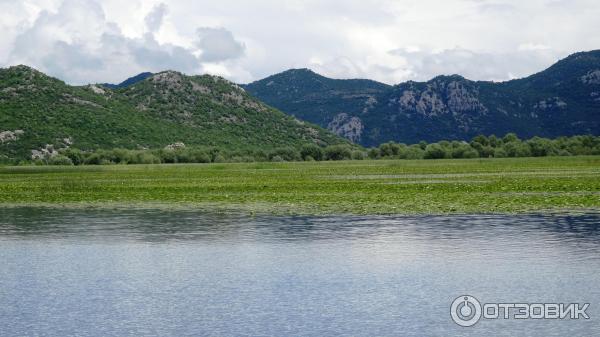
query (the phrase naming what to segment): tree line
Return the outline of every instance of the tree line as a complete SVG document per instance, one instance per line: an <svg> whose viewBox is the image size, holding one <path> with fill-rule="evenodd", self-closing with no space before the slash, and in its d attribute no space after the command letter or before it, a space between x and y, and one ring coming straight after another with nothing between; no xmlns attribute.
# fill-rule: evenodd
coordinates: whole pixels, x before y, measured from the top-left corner
<svg viewBox="0 0 600 337"><path fill-rule="evenodd" d="M321 147L315 144L306 144L300 148L284 147L266 151L261 149L241 150L226 150L213 147L189 147L181 146L176 148L168 147L161 149L135 150L120 149L85 151L74 148L60 150L57 154L47 158L34 160L34 164L67 165L139 164L180 163L258 162L363 160L368 159L432 159L477 158L531 157L554 156L600 155L600 137L589 135L572 136L553 139L536 137L526 140L519 139L516 134L510 133L502 137L478 135L470 141L441 141L434 143L421 142L409 145L401 143L388 142L373 148L365 149L354 145L344 144Z"/></svg>

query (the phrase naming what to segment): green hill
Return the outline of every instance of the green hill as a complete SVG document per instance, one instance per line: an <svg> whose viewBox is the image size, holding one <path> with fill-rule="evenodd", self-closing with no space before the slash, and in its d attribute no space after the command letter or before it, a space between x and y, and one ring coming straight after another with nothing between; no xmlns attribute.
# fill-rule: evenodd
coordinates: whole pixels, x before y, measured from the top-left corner
<svg viewBox="0 0 600 337"><path fill-rule="evenodd" d="M128 87L113 89L97 85L74 87L26 66L16 66L0 70L0 155L12 158L30 158L33 150L45 149L48 145L58 148L70 146L85 150L121 147L130 149L163 147L176 142L182 142L187 145L214 146L226 149L238 149L261 148L266 150L286 146L298 147L307 143L326 145L347 142L341 138L317 126L298 120L264 104L250 96L240 87L220 77L208 76L187 76L177 72L167 71L155 74Z"/></svg>

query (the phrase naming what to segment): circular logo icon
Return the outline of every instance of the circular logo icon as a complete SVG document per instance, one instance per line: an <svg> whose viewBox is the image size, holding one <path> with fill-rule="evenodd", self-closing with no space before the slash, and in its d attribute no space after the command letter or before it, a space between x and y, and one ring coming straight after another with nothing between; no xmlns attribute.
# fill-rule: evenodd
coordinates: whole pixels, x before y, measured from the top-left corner
<svg viewBox="0 0 600 337"><path fill-rule="evenodd" d="M453 301L451 307L451 316L454 322L459 325L465 327L469 327L475 325L480 319L482 314L482 310L480 302L475 298L468 295L464 295L460 296Z"/></svg>

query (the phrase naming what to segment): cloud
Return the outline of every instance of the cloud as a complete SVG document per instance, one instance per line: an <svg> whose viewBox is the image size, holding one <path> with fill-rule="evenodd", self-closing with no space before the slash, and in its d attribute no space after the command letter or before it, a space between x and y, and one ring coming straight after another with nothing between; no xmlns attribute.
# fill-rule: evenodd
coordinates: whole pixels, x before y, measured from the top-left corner
<svg viewBox="0 0 600 337"><path fill-rule="evenodd" d="M541 70L548 64L554 61L556 56L551 52L535 44L526 44L524 48L508 53L479 52L457 47L440 51L422 50L417 51L401 49L394 50L389 53L406 60L407 79L418 80L428 80L438 75L448 75L457 74L473 80L489 80L502 81L530 75L532 70Z"/></svg>
<svg viewBox="0 0 600 337"><path fill-rule="evenodd" d="M161 25L162 27L163 20L168 11L167 7L163 2L153 8L149 14L147 14L144 20L146 27L148 31L153 33L160 29Z"/></svg>
<svg viewBox="0 0 600 337"><path fill-rule="evenodd" d="M38 0L16 1L0 0L0 67L24 62L74 84L93 82L120 82L125 77L144 71L160 71L168 68L194 74L204 72L217 73L235 81L245 82L258 79L290 68L311 67L326 75L339 78L364 77L392 83L408 80L425 80L440 74L458 73L473 79L498 80L531 74L574 52L599 48L600 4L597 0L371 0L258 0L250 1L228 0Z"/></svg>
<svg viewBox="0 0 600 337"><path fill-rule="evenodd" d="M195 46L184 46L167 42L159 43L155 36L163 25L168 9L164 2L155 6L144 16L145 32L141 37L126 37L117 25L107 19L102 7L94 1L65 0L55 12L43 11L31 25L16 36L8 61L13 64L21 63L31 65L43 71L72 83L78 84L109 81L118 82L131 74L144 71L159 71L171 69L189 73L198 73L203 69L202 62L217 62L238 57L243 54L244 46L235 40L230 32L222 28L217 29L201 28L202 35L199 45L202 49L202 61L199 57L201 51Z"/></svg>
<svg viewBox="0 0 600 337"><path fill-rule="evenodd" d="M202 27L197 29L198 40L196 44L202 51L202 60L208 62L217 62L239 58L243 55L246 48L244 44L236 40L231 32L223 28L216 28Z"/></svg>

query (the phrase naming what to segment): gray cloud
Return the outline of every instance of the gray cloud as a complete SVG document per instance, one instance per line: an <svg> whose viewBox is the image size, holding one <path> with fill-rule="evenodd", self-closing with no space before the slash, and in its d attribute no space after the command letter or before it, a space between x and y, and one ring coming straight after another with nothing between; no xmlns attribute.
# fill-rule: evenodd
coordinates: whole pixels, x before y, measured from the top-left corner
<svg viewBox="0 0 600 337"><path fill-rule="evenodd" d="M244 54L245 48L244 44L236 40L231 32L223 28L215 28L203 27L197 29L198 40L197 45L202 51L202 60L209 62L216 62L239 58Z"/></svg>
<svg viewBox="0 0 600 337"><path fill-rule="evenodd" d="M164 18L168 11L167 6L163 3L158 4L160 5L155 6L149 14L145 17L144 21L149 32L156 32L161 27Z"/></svg>

